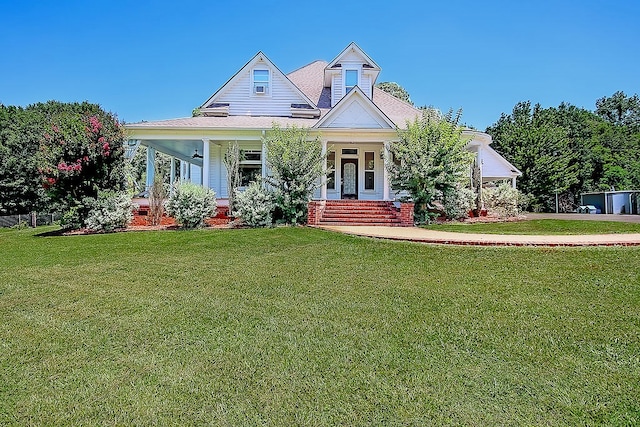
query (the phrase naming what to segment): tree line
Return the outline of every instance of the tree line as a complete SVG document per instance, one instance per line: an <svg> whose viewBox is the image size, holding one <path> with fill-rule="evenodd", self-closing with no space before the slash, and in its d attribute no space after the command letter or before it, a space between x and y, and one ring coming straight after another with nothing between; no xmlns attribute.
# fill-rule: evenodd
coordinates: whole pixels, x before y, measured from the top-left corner
<svg viewBox="0 0 640 427"><path fill-rule="evenodd" d="M517 181L518 189L529 196L530 203L529 210L550 211L555 209L555 196L558 192L561 210L572 211L579 203L582 192L640 189L640 100L637 95L628 96L622 92L616 92L611 96L597 99L595 112L563 102L557 107L543 108L538 104L532 106L530 101L517 103L510 114L504 114L485 131L493 137L493 147L524 174Z"/></svg>

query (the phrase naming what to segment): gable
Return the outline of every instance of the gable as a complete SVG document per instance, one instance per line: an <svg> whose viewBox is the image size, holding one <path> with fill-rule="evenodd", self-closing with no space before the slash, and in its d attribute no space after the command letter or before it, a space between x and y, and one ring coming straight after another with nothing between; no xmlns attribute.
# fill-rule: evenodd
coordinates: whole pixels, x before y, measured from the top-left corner
<svg viewBox="0 0 640 427"><path fill-rule="evenodd" d="M484 146L482 152L482 169L483 179L489 180L490 179L511 178L523 175L520 171L503 157L489 146Z"/></svg>
<svg viewBox="0 0 640 427"><path fill-rule="evenodd" d="M380 67L358 46L353 42L326 66L324 73L324 87L331 87L331 107L335 106L355 85L359 86L368 97L372 97L373 86L380 72Z"/></svg>
<svg viewBox="0 0 640 427"><path fill-rule="evenodd" d="M315 128L371 129L394 129L395 125L362 91L359 87L355 87L330 111L316 124Z"/></svg>
<svg viewBox="0 0 640 427"><path fill-rule="evenodd" d="M226 83L199 108L204 115L221 116L261 116L286 117L302 115L306 117L318 117L320 112L311 100L284 75L263 53L259 52Z"/></svg>
<svg viewBox="0 0 640 427"><path fill-rule="evenodd" d="M354 42L352 42L335 58L327 65L326 69L339 68L342 62L362 64L365 68L372 70L380 71L380 67Z"/></svg>

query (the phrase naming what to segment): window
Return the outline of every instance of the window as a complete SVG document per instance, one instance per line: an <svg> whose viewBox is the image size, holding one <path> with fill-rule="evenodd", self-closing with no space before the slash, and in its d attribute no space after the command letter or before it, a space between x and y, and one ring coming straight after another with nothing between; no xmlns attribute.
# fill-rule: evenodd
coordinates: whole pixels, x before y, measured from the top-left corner
<svg viewBox="0 0 640 427"><path fill-rule="evenodd" d="M358 70L345 70L345 95L349 93L354 87L358 85Z"/></svg>
<svg viewBox="0 0 640 427"><path fill-rule="evenodd" d="M342 155L357 155L358 153L358 149L342 149Z"/></svg>
<svg viewBox="0 0 640 427"><path fill-rule="evenodd" d="M240 186L244 187L248 186L250 182L254 181L260 178L262 174L262 152L259 150L241 150L242 155L239 167L240 181Z"/></svg>
<svg viewBox="0 0 640 427"><path fill-rule="evenodd" d="M365 152L365 190L374 190L375 185L375 175L374 171L375 167L375 152Z"/></svg>
<svg viewBox="0 0 640 427"><path fill-rule="evenodd" d="M335 188L335 152L331 150L328 154L327 159L327 168L330 172L327 175L327 189L331 189L334 190Z"/></svg>
<svg viewBox="0 0 640 427"><path fill-rule="evenodd" d="M255 69L253 72L253 93L261 95L269 93L269 70Z"/></svg>

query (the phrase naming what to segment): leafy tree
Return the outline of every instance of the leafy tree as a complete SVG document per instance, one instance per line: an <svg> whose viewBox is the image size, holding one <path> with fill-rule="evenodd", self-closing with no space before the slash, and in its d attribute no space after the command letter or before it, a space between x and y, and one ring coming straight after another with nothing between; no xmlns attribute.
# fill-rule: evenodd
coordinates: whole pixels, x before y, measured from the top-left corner
<svg viewBox="0 0 640 427"><path fill-rule="evenodd" d="M640 132L640 99L636 93L632 96L628 96L622 91L617 91L610 97L602 97L596 101L596 114L615 125L628 126L631 132Z"/></svg>
<svg viewBox="0 0 640 427"><path fill-rule="evenodd" d="M555 123L551 118L554 112L543 110L538 103L532 110L530 102L521 102L515 106L511 115L502 115L496 124L486 130L494 138L494 147L524 173L518 180L518 187L524 193L534 195L533 205L535 210L553 210L556 192L565 193L578 181L578 167L575 161L576 152L571 149L565 128Z"/></svg>
<svg viewBox="0 0 640 427"><path fill-rule="evenodd" d="M409 93L401 86L397 83L393 82L382 82L377 84L376 83L376 87L392 95L397 98L406 102L413 105L413 102L411 101Z"/></svg>
<svg viewBox="0 0 640 427"><path fill-rule="evenodd" d="M276 124L267 133L264 140L267 151L267 163L269 174L264 180L275 189L277 213L287 224L301 224L307 221L307 205L313 193L321 184L321 180L324 176L324 169L326 162L326 154L322 153L321 145L318 137L311 139L306 128L288 127L283 129Z"/></svg>
<svg viewBox="0 0 640 427"><path fill-rule="evenodd" d="M425 110L422 116L407 124L407 130L398 130L400 140L389 146L390 157L385 159L385 164L388 171L392 187L397 191L407 191L411 196L415 204L415 217L417 222L424 222L429 220L427 212L436 200L444 201L444 197L454 197L457 189L468 185L470 167L473 160L473 154L466 149L468 140L462 135L462 128L459 124L461 110L454 115L452 111L443 116L435 115L433 111ZM446 206L451 204L445 201Z"/></svg>
<svg viewBox="0 0 640 427"><path fill-rule="evenodd" d="M125 170L124 149L125 131L113 114L105 112L97 104L81 103L68 104L51 101L45 104L37 104L32 107L45 117L40 141L39 168L43 184L53 204L61 210L74 213L67 216L73 225L84 226L91 204L86 199L96 199L100 191L105 190L119 191L125 188Z"/></svg>
<svg viewBox="0 0 640 427"><path fill-rule="evenodd" d="M41 176L38 170L38 155L42 130L42 117L32 109L26 110L20 107L0 105L0 215L25 213L46 208L47 199L45 190L41 184Z"/></svg>
<svg viewBox="0 0 640 427"><path fill-rule="evenodd" d="M51 101L31 105L25 108L0 106L0 213L13 213L48 208L75 213L65 217L80 225L91 207L83 199L96 199L99 190L120 190L124 183L124 168L123 151L124 131L114 115L104 112L98 105L86 103L63 103Z"/></svg>

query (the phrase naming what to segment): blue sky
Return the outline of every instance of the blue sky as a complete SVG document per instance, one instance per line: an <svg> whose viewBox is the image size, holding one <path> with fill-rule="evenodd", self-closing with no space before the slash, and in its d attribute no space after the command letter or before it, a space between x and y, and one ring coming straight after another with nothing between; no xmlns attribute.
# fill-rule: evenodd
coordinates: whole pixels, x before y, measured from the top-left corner
<svg viewBox="0 0 640 427"><path fill-rule="evenodd" d="M186 117L261 49L285 74L318 59L330 61L353 40L383 68L378 81L395 81L407 89L416 105L431 105L443 110L463 108L463 122L482 130L512 109L516 102L530 100L547 108L565 102L593 110L597 99L621 90L629 94L640 93L640 1L550 1L546 0L476 1L381 1L319 2L291 1L164 1L32 1L0 0L0 104L25 106L31 103L50 100L95 102L127 122Z"/></svg>

